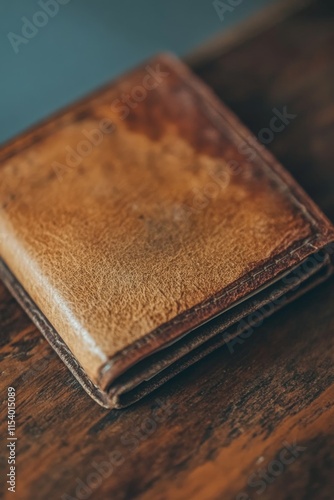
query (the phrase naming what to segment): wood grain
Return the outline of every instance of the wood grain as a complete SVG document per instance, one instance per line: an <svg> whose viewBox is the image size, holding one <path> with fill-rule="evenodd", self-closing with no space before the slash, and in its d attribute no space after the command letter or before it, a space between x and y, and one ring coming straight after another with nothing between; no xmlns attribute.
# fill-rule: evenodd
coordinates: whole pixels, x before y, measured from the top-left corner
<svg viewBox="0 0 334 500"><path fill-rule="evenodd" d="M0 464L1 468L0 495L10 499L12 494L6 491L5 415L7 387L14 386L17 392L17 432L18 442L17 499L69 498L116 499L195 499L204 500L261 498L266 499L329 499L333 498L334 391L333 353L334 313L334 283L332 279L267 320L231 352L226 348L220 349L129 409L109 412L99 407L87 396L2 285L0 285L1 433ZM240 44L236 42L223 55L201 63L196 70L232 108L256 134L270 123L273 108L287 107L297 118L268 145L331 219L334 220L334 172L333 168L334 116L333 60L334 6L329 0L317 2ZM278 464L286 443L301 446L294 460L284 466ZM259 486L248 485L258 471L267 472L265 490L258 496Z"/></svg>

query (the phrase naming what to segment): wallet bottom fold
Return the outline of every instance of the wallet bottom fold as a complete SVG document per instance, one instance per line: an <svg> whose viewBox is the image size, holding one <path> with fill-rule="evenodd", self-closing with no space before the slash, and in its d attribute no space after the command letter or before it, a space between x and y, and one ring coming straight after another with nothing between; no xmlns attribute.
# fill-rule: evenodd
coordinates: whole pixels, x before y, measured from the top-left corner
<svg viewBox="0 0 334 500"><path fill-rule="evenodd" d="M9 290L24 309L89 395L105 408L123 408L137 401L157 388L179 373L216 349L226 344L231 355L236 351L236 345L252 335L256 328L262 324L263 320L313 287L326 280L334 269L328 254L325 254L321 260L316 260L312 254L300 264L261 288L257 292L246 297L215 317L171 342L135 364L109 384L106 390L102 390L91 381L57 333L2 260L0 260L0 276Z"/></svg>

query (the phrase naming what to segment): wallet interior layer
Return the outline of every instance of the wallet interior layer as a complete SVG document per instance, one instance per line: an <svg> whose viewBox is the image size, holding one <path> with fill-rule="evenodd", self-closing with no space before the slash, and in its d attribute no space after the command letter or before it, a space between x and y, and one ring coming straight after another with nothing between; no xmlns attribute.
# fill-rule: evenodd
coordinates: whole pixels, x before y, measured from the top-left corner
<svg viewBox="0 0 334 500"><path fill-rule="evenodd" d="M28 313L32 320L43 333L48 341L89 394L102 406L120 408L125 407L137 401L203 357L225 344L232 355L237 348L237 344L250 337L263 320L282 307L326 279L332 273L332 265L329 255L325 253L320 259L318 252L306 259L299 265L282 274L259 289L256 293L252 293L208 321L165 345L131 367L112 381L105 391L93 384L56 331L22 287L3 261L0 260L0 276L16 299Z"/></svg>

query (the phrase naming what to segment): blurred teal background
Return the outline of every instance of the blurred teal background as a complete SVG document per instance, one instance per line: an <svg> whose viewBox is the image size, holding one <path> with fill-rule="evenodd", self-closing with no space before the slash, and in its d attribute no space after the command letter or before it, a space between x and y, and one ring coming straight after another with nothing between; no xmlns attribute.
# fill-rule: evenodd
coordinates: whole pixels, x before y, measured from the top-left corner
<svg viewBox="0 0 334 500"><path fill-rule="evenodd" d="M211 0L51 0L1 0L0 11L0 66L1 70L0 91L1 120L0 125L0 142L4 142L24 129L109 80L149 56L163 50L168 50L184 56L214 36L224 32L277 0L243 0L230 11L226 11L224 21L220 19ZM23 17L42 25L33 33L34 27L28 29L28 37L14 38L18 35L22 37ZM41 9L41 3L48 4L53 16L36 14ZM231 0L231 4L236 5L237 0ZM228 0L222 3L229 4Z"/></svg>

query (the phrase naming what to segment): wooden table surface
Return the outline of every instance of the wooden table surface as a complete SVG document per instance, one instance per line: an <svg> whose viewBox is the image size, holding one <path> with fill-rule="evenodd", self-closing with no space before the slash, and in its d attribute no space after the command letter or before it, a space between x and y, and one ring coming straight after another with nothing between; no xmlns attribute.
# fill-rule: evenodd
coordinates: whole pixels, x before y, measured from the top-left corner
<svg viewBox="0 0 334 500"><path fill-rule="evenodd" d="M7 386L14 386L17 394L17 498L22 499L191 499L207 500L224 499L334 499L334 372L333 368L334 316L334 278L267 320L231 352L225 347L215 352L136 405L121 411L108 411L96 405L84 392L4 287L0 284L1 435L0 444L0 497L15 498L7 489L4 476L8 471L6 441ZM257 136L270 124L274 108L297 115L283 131L275 134L268 146L334 222L334 5L332 0L315 1L271 25L265 19L245 36L233 36L195 63L196 71L242 119Z"/></svg>

